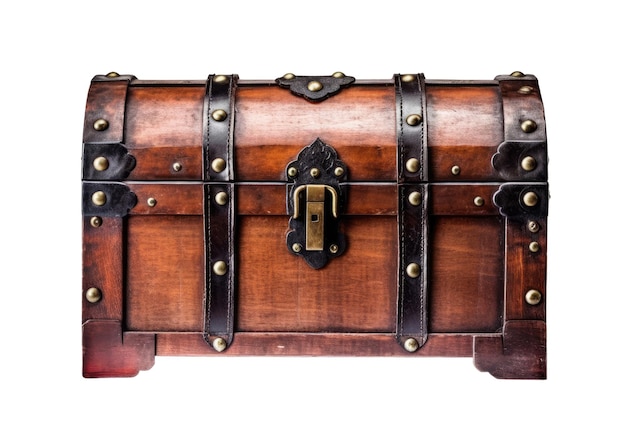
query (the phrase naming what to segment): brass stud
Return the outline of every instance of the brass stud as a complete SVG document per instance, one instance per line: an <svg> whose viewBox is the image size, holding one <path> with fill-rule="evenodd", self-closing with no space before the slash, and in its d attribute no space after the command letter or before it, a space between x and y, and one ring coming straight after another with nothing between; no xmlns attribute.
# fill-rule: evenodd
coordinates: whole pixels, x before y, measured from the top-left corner
<svg viewBox="0 0 626 429"><path fill-rule="evenodd" d="M215 196L215 200L217 204L222 206L227 204L228 202L228 194L225 192L218 192Z"/></svg>
<svg viewBox="0 0 626 429"><path fill-rule="evenodd" d="M212 341L212 346L217 352L221 352L225 350L227 345L226 341L222 338L218 337Z"/></svg>
<svg viewBox="0 0 626 429"><path fill-rule="evenodd" d="M284 79L291 80L295 78L295 75L292 73L286 73L283 77Z"/></svg>
<svg viewBox="0 0 626 429"><path fill-rule="evenodd" d="M479 196L476 196L473 201L474 205L478 207L482 207L483 206L485 202L483 198Z"/></svg>
<svg viewBox="0 0 626 429"><path fill-rule="evenodd" d="M176 162L172 164L172 167L173 171L178 172L182 170L182 164L178 162Z"/></svg>
<svg viewBox="0 0 626 429"><path fill-rule="evenodd" d="M531 207L535 206L538 202L539 198L535 192L530 191L530 192L525 193L523 197L523 202L526 206Z"/></svg>
<svg viewBox="0 0 626 429"><path fill-rule="evenodd" d="M411 263L407 265L406 271L407 275L411 278L418 278L421 272L420 266L416 263Z"/></svg>
<svg viewBox="0 0 626 429"><path fill-rule="evenodd" d="M90 219L90 225L95 228L97 228L101 226L102 224L102 218L97 216L95 216Z"/></svg>
<svg viewBox="0 0 626 429"><path fill-rule="evenodd" d="M339 248L337 244L332 244L331 246L330 244L329 250L332 254L336 254L339 250Z"/></svg>
<svg viewBox="0 0 626 429"><path fill-rule="evenodd" d="M418 159L416 158L410 158L406 163L406 170L412 173L416 173L419 169L420 164Z"/></svg>
<svg viewBox="0 0 626 429"><path fill-rule="evenodd" d="M152 207L156 206L157 202L157 200L153 197L151 197L146 200L148 206Z"/></svg>
<svg viewBox="0 0 626 429"><path fill-rule="evenodd" d="M530 86L524 85L518 89L518 93L526 95L532 93L534 89Z"/></svg>
<svg viewBox="0 0 626 429"><path fill-rule="evenodd" d="M451 169L451 173L456 176L460 174L461 170L459 166L458 165L454 165Z"/></svg>
<svg viewBox="0 0 626 429"><path fill-rule="evenodd" d="M520 125L521 128L523 132L527 133L531 133L537 130L537 125L535 121L531 120L524 120Z"/></svg>
<svg viewBox="0 0 626 429"><path fill-rule="evenodd" d="M105 202L107 201L106 194L102 191L96 191L92 196L92 201L94 205L98 206L102 206L107 203Z"/></svg>
<svg viewBox="0 0 626 429"><path fill-rule="evenodd" d="M99 119L98 119L94 122L93 127L96 131L102 131L106 130L109 126L109 124L107 120L101 118Z"/></svg>
<svg viewBox="0 0 626 429"><path fill-rule="evenodd" d="M225 83L228 81L228 77L224 75L218 75L214 77L213 80L216 83Z"/></svg>
<svg viewBox="0 0 626 429"><path fill-rule="evenodd" d="M529 244L529 250L534 253L538 252L540 250L540 246L538 242L534 241Z"/></svg>
<svg viewBox="0 0 626 429"><path fill-rule="evenodd" d="M214 120L219 122L224 121L227 117L227 112L222 109L218 109L214 111L213 111L211 115L211 116Z"/></svg>
<svg viewBox="0 0 626 429"><path fill-rule="evenodd" d="M533 171L536 167L537 164L535 159L530 156L526 156L528 157L523 158L521 162L521 166L523 170L528 171Z"/></svg>
<svg viewBox="0 0 626 429"><path fill-rule="evenodd" d="M523 72L519 71L516 71L512 72L510 76L515 77L523 77L526 75Z"/></svg>
<svg viewBox="0 0 626 429"><path fill-rule="evenodd" d="M527 227L528 229L531 233L535 233L539 231L540 227L538 223L534 221L530 221L527 223Z"/></svg>
<svg viewBox="0 0 626 429"><path fill-rule="evenodd" d="M345 74L341 72L336 72L332 74L332 77L337 78L344 78L345 76Z"/></svg>
<svg viewBox="0 0 626 429"><path fill-rule="evenodd" d="M414 191L409 194L408 200L411 205L415 206L419 206L422 202L422 196L420 192Z"/></svg>
<svg viewBox="0 0 626 429"><path fill-rule="evenodd" d="M415 126L419 125L422 121L422 116L418 114L410 114L406 119L406 123L411 126Z"/></svg>
<svg viewBox="0 0 626 429"><path fill-rule="evenodd" d="M94 168L98 171L104 171L109 168L109 163L107 158L101 156L94 159L93 164Z"/></svg>
<svg viewBox="0 0 626 429"><path fill-rule="evenodd" d="M292 246L292 250L296 253L300 253L302 249L302 245L299 243L294 243Z"/></svg>
<svg viewBox="0 0 626 429"><path fill-rule="evenodd" d="M319 177L320 173L320 170L317 168L312 168L310 171L310 175L314 178L315 178Z"/></svg>
<svg viewBox="0 0 626 429"><path fill-rule="evenodd" d="M86 290L85 296L86 300L91 303L96 303L100 301L102 297L102 293L99 289L95 287L92 287Z"/></svg>
<svg viewBox="0 0 626 429"><path fill-rule="evenodd" d="M411 353L418 351L419 345L415 338L408 338L404 343L403 345L405 350Z"/></svg>
<svg viewBox="0 0 626 429"><path fill-rule="evenodd" d="M116 78L120 76L119 73L113 71L106 74L107 79L108 78Z"/></svg>
<svg viewBox="0 0 626 429"><path fill-rule="evenodd" d="M342 176L345 172L345 170L341 167L336 167L334 171L335 176L338 177Z"/></svg>
<svg viewBox="0 0 626 429"><path fill-rule="evenodd" d="M401 76L401 81L404 82L411 82L415 80L416 79L415 75L411 74L406 74Z"/></svg>
<svg viewBox="0 0 626 429"><path fill-rule="evenodd" d="M225 275L227 271L227 264L223 261L218 261L213 265L213 269L214 273L220 276Z"/></svg>
<svg viewBox="0 0 626 429"><path fill-rule="evenodd" d="M212 161L211 166L212 170L217 173L224 171L226 167L226 163L224 159L220 158L217 158Z"/></svg>
<svg viewBox="0 0 626 429"><path fill-rule="evenodd" d="M321 82L317 81L310 81L307 86L308 90L312 92L317 92L323 89L323 86Z"/></svg>
<svg viewBox="0 0 626 429"><path fill-rule="evenodd" d="M292 177L296 177L298 173L298 170L294 167L290 167L287 172L288 176L294 178Z"/></svg>
<svg viewBox="0 0 626 429"><path fill-rule="evenodd" d="M525 301L530 305L537 305L541 302L542 298L541 294L538 290L532 289L525 294Z"/></svg>

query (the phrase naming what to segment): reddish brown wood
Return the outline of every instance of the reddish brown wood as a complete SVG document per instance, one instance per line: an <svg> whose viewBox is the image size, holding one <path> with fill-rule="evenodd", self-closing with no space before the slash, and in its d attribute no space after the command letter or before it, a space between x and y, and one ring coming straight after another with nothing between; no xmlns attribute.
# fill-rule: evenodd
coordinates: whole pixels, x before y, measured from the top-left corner
<svg viewBox="0 0 626 429"><path fill-rule="evenodd" d="M92 82L89 90L85 114L85 122L84 127L83 142L119 142L123 141L124 133L124 116L128 81L110 81L108 82ZM107 121L108 125L105 130L96 130L93 125L99 119L103 119Z"/></svg>
<svg viewBox="0 0 626 429"><path fill-rule="evenodd" d="M494 206L492 198L494 193L498 191L499 186L492 184L434 184L429 186L429 214L436 216L466 216L495 215L499 214L497 207ZM482 205L477 205L475 201L477 197L482 198Z"/></svg>
<svg viewBox="0 0 626 429"><path fill-rule="evenodd" d="M200 183L156 184L152 183L128 183L130 189L137 197L137 205L131 210L131 214L152 215L174 214L193 215L203 215L204 206L203 185ZM156 202L155 206L150 206L147 201L151 198L154 198Z"/></svg>
<svg viewBox="0 0 626 429"><path fill-rule="evenodd" d="M136 165L129 175L128 180L169 180L173 181L180 180L202 180L203 168L202 151L202 147L198 146L174 146L170 147L146 147L130 149L129 153L136 158ZM173 166L176 163L180 164L180 170L176 171Z"/></svg>

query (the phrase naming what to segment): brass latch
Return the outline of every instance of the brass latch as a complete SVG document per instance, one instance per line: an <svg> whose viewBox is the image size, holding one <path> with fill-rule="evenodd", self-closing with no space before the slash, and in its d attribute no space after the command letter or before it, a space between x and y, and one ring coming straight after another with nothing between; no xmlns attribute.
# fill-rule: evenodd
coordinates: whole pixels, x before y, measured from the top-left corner
<svg viewBox="0 0 626 429"><path fill-rule="evenodd" d="M334 219L338 218L338 196L336 191L333 187L326 185L302 185L295 189L293 196L294 219L298 219L301 215L300 210L299 198L302 191L306 190L306 209L305 234L306 238L305 243L305 249L309 251L319 251L324 250L325 201L326 197L326 191L328 190L332 197L331 212Z"/></svg>

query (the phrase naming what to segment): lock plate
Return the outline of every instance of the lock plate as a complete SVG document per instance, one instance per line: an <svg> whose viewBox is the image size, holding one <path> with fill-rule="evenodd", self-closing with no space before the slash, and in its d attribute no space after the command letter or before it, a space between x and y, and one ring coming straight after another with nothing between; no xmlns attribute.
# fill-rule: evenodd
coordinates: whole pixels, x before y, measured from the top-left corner
<svg viewBox="0 0 626 429"><path fill-rule="evenodd" d="M291 217L289 223L290 230L287 236L287 246L290 252L304 258L311 268L319 269L326 265L330 259L342 254L346 246L346 239L339 229L339 214L343 206L346 190L340 183L347 175L346 165L339 160L335 150L318 139L299 153L298 158L287 166L286 173L288 180L292 183L288 186L287 211Z"/></svg>

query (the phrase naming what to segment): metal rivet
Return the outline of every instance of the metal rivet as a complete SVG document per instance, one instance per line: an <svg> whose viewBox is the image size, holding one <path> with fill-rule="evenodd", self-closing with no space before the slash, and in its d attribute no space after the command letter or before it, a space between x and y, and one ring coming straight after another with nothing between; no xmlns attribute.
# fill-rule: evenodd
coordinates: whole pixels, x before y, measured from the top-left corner
<svg viewBox="0 0 626 429"><path fill-rule="evenodd" d="M451 169L451 173L456 176L457 175L459 175L461 171L460 167L458 165L454 165Z"/></svg>
<svg viewBox="0 0 626 429"><path fill-rule="evenodd" d="M337 253L339 249L338 245L334 244L332 244L331 246L330 244L329 250L332 254L336 254Z"/></svg>
<svg viewBox="0 0 626 429"><path fill-rule="evenodd" d="M225 192L218 192L215 196L215 200L217 204L222 206L228 203L228 194Z"/></svg>
<svg viewBox="0 0 626 429"><path fill-rule="evenodd" d="M525 301L530 305L537 305L541 302L542 298L541 294L538 290L532 289L525 294Z"/></svg>
<svg viewBox="0 0 626 429"><path fill-rule="evenodd" d="M94 205L99 206L103 206L106 202L107 201L106 194L102 191L96 191L92 196L92 201Z"/></svg>
<svg viewBox="0 0 626 429"><path fill-rule="evenodd" d="M527 225L528 230L533 233L535 233L539 231L540 227L538 223L534 221L529 221Z"/></svg>
<svg viewBox="0 0 626 429"><path fill-rule="evenodd" d="M414 173L418 171L419 169L419 160L415 158L410 158L406 163L406 168L408 172Z"/></svg>
<svg viewBox="0 0 626 429"><path fill-rule="evenodd" d="M95 216L90 219L90 225L95 228L97 228L101 226L102 224L102 218L98 217L99 216Z"/></svg>
<svg viewBox="0 0 626 429"><path fill-rule="evenodd" d="M519 71L516 71L512 72L510 76L515 77L523 77L526 75L523 72Z"/></svg>
<svg viewBox="0 0 626 429"><path fill-rule="evenodd" d="M282 77L285 79L290 80L295 78L295 75L292 73L287 73Z"/></svg>
<svg viewBox="0 0 626 429"><path fill-rule="evenodd" d="M407 265L406 271L407 275L412 278L416 278L419 277L421 271L420 266L416 263L411 263Z"/></svg>
<svg viewBox="0 0 626 429"><path fill-rule="evenodd" d="M531 120L524 120L520 125L521 128L523 132L527 133L531 133L535 131L537 129L537 125L535 121Z"/></svg>
<svg viewBox="0 0 626 429"><path fill-rule="evenodd" d="M227 270L227 264L223 261L217 261L213 266L213 270L215 274L222 276L222 275L226 274Z"/></svg>
<svg viewBox="0 0 626 429"><path fill-rule="evenodd" d="M484 200L482 197L478 196L476 196L473 201L474 205L478 207L479 207L483 206L485 201Z"/></svg>
<svg viewBox="0 0 626 429"><path fill-rule="evenodd" d="M530 86L524 85L526 86L523 86L518 89L518 93L526 95L532 93L534 89Z"/></svg>
<svg viewBox="0 0 626 429"><path fill-rule="evenodd" d="M178 162L176 162L172 164L172 169L176 172L178 172L182 170L182 164Z"/></svg>
<svg viewBox="0 0 626 429"><path fill-rule="evenodd" d="M416 339L412 338L408 338L404 343L403 345L405 350L412 353L418 350L419 346L419 345Z"/></svg>
<svg viewBox="0 0 626 429"><path fill-rule="evenodd" d="M336 72L332 74L332 77L337 78L344 78L345 76L345 74L341 72Z"/></svg>
<svg viewBox="0 0 626 429"><path fill-rule="evenodd" d="M534 253L538 252L540 250L540 246L538 242L534 241L529 244L529 250Z"/></svg>
<svg viewBox="0 0 626 429"><path fill-rule="evenodd" d="M421 204L422 200L422 196L420 192L414 191L409 194L408 200L410 204L414 206L418 206Z"/></svg>
<svg viewBox="0 0 626 429"><path fill-rule="evenodd" d="M108 121L104 119L98 119L94 122L93 127L96 131L103 131L107 129L109 125Z"/></svg>
<svg viewBox="0 0 626 429"><path fill-rule="evenodd" d="M317 168L312 168L310 171L310 175L314 178L315 178L319 177L320 173L320 170Z"/></svg>
<svg viewBox="0 0 626 429"><path fill-rule="evenodd" d="M405 74L404 76L403 74L401 78L402 82L411 82L415 80L416 79L415 75L409 74Z"/></svg>
<svg viewBox="0 0 626 429"><path fill-rule="evenodd" d="M157 200L153 197L149 197L151 198L148 198L146 202L147 202L148 206L152 207L156 206L157 202Z"/></svg>
<svg viewBox="0 0 626 429"><path fill-rule="evenodd" d="M224 75L218 75L214 77L213 80L216 83L224 83L228 81L228 77Z"/></svg>
<svg viewBox="0 0 626 429"><path fill-rule="evenodd" d="M214 339L212 343L213 348L218 352L221 352L225 350L227 345L226 341L222 338L218 337L219 338Z"/></svg>
<svg viewBox="0 0 626 429"><path fill-rule="evenodd" d="M322 83L318 81L310 81L307 86L308 90L312 92L317 92L324 88L323 87Z"/></svg>
<svg viewBox="0 0 626 429"><path fill-rule="evenodd" d="M296 253L300 253L302 249L302 245L299 243L294 243L292 246L292 250Z"/></svg>
<svg viewBox="0 0 626 429"><path fill-rule="evenodd" d="M343 175L345 171L342 167L336 167L334 171L335 176L339 177Z"/></svg>
<svg viewBox="0 0 626 429"><path fill-rule="evenodd" d="M534 206L538 203L539 199L539 198L536 193L535 193L531 191L524 194L523 199L524 204L529 207L533 207Z"/></svg>
<svg viewBox="0 0 626 429"><path fill-rule="evenodd" d="M101 291L97 288L95 287L91 287L86 291L85 296L86 300L91 303L96 303L101 300L102 296L102 295Z"/></svg>
<svg viewBox="0 0 626 429"><path fill-rule="evenodd" d="M226 167L226 163L224 159L220 158L217 158L212 161L211 166L212 170L218 173L223 172Z"/></svg>
<svg viewBox="0 0 626 429"><path fill-rule="evenodd" d="M116 78L120 76L117 72L112 71L112 72L107 73L106 76L108 78Z"/></svg>
<svg viewBox="0 0 626 429"><path fill-rule="evenodd" d="M521 166L523 170L527 171L531 171L535 169L537 164L535 159L530 156L526 156L521 162Z"/></svg>
<svg viewBox="0 0 626 429"><path fill-rule="evenodd" d="M290 167L287 172L288 176L294 178L292 177L296 177L298 173L298 170L294 167Z"/></svg>
<svg viewBox="0 0 626 429"><path fill-rule="evenodd" d="M406 123L411 126L415 126L419 125L422 121L422 116L418 114L410 114L406 119Z"/></svg>
<svg viewBox="0 0 626 429"><path fill-rule="evenodd" d="M214 111L213 111L211 115L211 116L214 120L219 122L224 121L227 117L227 112L222 109L218 109Z"/></svg>
<svg viewBox="0 0 626 429"><path fill-rule="evenodd" d="M107 158L101 156L94 159L93 164L94 168L98 171L104 171L109 168L109 163Z"/></svg>

